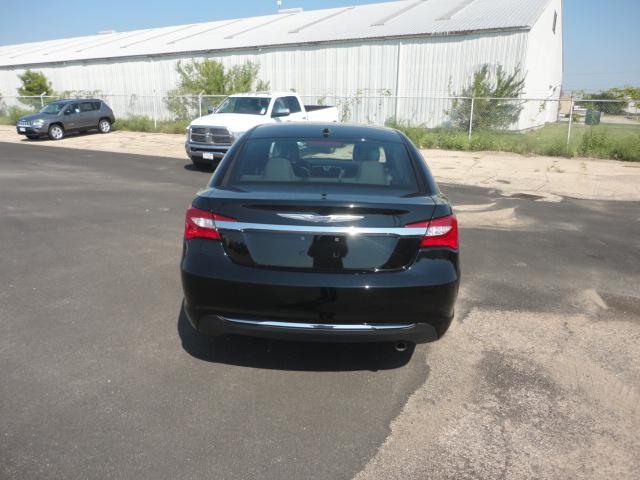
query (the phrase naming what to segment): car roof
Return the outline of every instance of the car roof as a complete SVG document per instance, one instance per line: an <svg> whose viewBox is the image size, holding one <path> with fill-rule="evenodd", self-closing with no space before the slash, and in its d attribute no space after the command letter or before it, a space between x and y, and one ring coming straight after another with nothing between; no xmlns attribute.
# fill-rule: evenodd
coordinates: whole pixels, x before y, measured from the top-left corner
<svg viewBox="0 0 640 480"><path fill-rule="evenodd" d="M240 93L229 95L231 97L246 97L267 98L275 97L292 96L296 96L296 94L292 92L279 92L275 91L273 92L252 92Z"/></svg>
<svg viewBox="0 0 640 480"><path fill-rule="evenodd" d="M94 98L80 98L76 99L64 99L56 100L50 103L69 103L73 102L90 101L98 101L102 102L102 100Z"/></svg>
<svg viewBox="0 0 640 480"><path fill-rule="evenodd" d="M250 133L250 138L260 139L265 138L273 139L278 138L331 139L347 140L360 139L369 141L390 142L402 142L402 136L395 130L389 128L364 125L347 124L325 123L289 123L281 124L265 124L255 127ZM325 130L329 131L328 136Z"/></svg>

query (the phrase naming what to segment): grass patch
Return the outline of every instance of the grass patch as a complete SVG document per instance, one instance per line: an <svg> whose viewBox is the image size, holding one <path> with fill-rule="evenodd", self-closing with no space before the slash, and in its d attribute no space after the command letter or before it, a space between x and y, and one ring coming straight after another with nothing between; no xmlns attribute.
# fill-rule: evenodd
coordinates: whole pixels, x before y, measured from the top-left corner
<svg viewBox="0 0 640 480"><path fill-rule="evenodd" d="M571 140L567 146L568 124L549 124L541 128L524 133L504 131L493 131L489 130L473 132L470 141L467 132L461 130L441 128L430 128L393 124L388 125L405 133L414 143L422 148L434 148L464 151L498 151L511 152L526 155L534 154L538 155L572 157L577 155L591 157L629 161L640 161L640 125L625 125L603 124L596 126L574 125L572 129Z"/></svg>
<svg viewBox="0 0 640 480"><path fill-rule="evenodd" d="M11 125L15 126L18 120L23 116L35 113L35 110L22 108L14 106L12 106L0 112L0 124L7 125Z"/></svg>
<svg viewBox="0 0 640 480"><path fill-rule="evenodd" d="M113 126L114 130L161 133L184 134L190 122L188 120L172 121L158 121L156 124L150 117L144 116L133 116L131 117L117 119Z"/></svg>

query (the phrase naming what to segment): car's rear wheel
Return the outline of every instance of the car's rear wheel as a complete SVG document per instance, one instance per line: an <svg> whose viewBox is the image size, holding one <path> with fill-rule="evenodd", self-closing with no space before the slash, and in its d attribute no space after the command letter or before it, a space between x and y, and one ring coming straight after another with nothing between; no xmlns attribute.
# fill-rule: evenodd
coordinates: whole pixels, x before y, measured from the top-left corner
<svg viewBox="0 0 640 480"><path fill-rule="evenodd" d="M99 121L98 128L100 132L101 133L105 134L110 132L112 128L112 126L111 122L107 119L104 119L104 118Z"/></svg>
<svg viewBox="0 0 640 480"><path fill-rule="evenodd" d="M57 124L53 124L55 125L51 125L48 131L48 135L51 140L60 140L65 137L64 136L64 130L62 126Z"/></svg>

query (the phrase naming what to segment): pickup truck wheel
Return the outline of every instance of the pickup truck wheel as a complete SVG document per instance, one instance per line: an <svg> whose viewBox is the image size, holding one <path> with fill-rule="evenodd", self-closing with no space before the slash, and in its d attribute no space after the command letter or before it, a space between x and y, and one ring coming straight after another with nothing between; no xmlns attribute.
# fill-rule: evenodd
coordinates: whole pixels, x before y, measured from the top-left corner
<svg viewBox="0 0 640 480"><path fill-rule="evenodd" d="M99 131L104 134L109 133L111 130L111 122L107 119L101 119L99 122L98 127Z"/></svg>
<svg viewBox="0 0 640 480"><path fill-rule="evenodd" d="M51 125L48 131L48 135L51 140L61 140L64 136L64 130L62 126L57 124L53 124L55 125Z"/></svg>

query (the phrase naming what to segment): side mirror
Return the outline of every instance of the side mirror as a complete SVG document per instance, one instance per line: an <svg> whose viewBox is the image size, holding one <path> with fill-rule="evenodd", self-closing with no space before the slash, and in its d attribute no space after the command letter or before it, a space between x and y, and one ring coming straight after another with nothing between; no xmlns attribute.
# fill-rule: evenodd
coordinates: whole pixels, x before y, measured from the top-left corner
<svg viewBox="0 0 640 480"><path fill-rule="evenodd" d="M72 113L71 110L67 109L68 110L64 110L64 115L70 115Z"/></svg>
<svg viewBox="0 0 640 480"><path fill-rule="evenodd" d="M215 107L211 106L210 105L207 109L208 114L213 114L215 111Z"/></svg>
<svg viewBox="0 0 640 480"><path fill-rule="evenodd" d="M274 118L281 117L285 117L290 115L290 110L287 108L281 108L277 110L274 110L272 113L272 117Z"/></svg>

